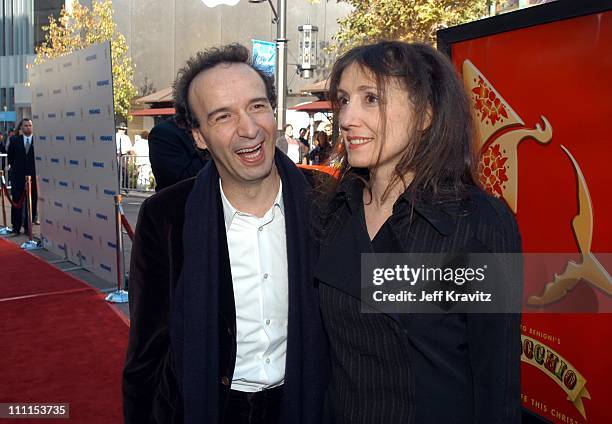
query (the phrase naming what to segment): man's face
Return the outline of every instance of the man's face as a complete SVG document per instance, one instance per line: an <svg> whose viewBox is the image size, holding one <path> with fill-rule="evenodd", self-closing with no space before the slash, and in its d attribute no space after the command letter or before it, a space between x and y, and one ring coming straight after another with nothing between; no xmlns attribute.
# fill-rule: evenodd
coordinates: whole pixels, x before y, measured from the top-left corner
<svg viewBox="0 0 612 424"><path fill-rule="evenodd" d="M33 132L33 130L32 121L27 120L22 123L22 125L21 130L24 136L31 136Z"/></svg>
<svg viewBox="0 0 612 424"><path fill-rule="evenodd" d="M267 96L264 82L254 69L245 64L220 64L199 74L192 82L189 89L188 101L201 127L192 129L192 134L199 147L208 149L216 165L224 185L240 186L258 184L271 175L274 157L276 126L273 111Z"/></svg>

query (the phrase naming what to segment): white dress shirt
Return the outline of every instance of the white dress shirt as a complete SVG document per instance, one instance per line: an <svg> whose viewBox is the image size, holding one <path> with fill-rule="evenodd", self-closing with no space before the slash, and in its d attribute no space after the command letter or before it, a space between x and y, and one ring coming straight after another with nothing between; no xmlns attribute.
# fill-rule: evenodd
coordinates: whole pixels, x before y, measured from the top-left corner
<svg viewBox="0 0 612 424"><path fill-rule="evenodd" d="M262 218L236 210L225 196L220 180L221 193L236 309L237 349L235 366L231 389L246 392L254 392L281 385L284 381L287 338L288 308L288 284L286 235L281 183L274 203Z"/></svg>
<svg viewBox="0 0 612 424"><path fill-rule="evenodd" d="M27 154L29 151L29 147L31 147L32 143L32 136L25 136L24 134L23 139L24 143L24 147Z"/></svg>

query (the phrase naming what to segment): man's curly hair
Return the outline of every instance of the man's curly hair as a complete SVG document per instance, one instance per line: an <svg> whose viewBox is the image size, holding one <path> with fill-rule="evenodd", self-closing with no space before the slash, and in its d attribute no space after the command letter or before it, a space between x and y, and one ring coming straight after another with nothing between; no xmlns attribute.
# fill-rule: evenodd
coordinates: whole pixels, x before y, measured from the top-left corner
<svg viewBox="0 0 612 424"><path fill-rule="evenodd" d="M224 63L230 64L235 63L243 63L254 69L264 82L266 89L266 95L272 107L276 108L276 96L273 76L267 74L257 67L247 48L244 46L236 43L199 52L188 60L185 66L179 70L173 85L173 92L175 108L175 120L178 125L186 129L198 128L200 124L194 114L189 104L188 100L189 88L191 83L197 75L219 64Z"/></svg>

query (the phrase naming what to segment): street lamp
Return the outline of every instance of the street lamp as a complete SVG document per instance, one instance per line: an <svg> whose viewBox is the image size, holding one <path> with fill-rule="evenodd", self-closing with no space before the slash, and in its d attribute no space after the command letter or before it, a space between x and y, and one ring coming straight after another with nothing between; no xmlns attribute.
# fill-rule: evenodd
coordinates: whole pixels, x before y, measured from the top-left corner
<svg viewBox="0 0 612 424"><path fill-rule="evenodd" d="M316 69L317 49L317 39L318 27L313 25L307 24L309 25L304 25L298 26L298 31L300 35L299 41L300 57L299 69L301 73L302 78L307 79L312 78L313 71Z"/></svg>
<svg viewBox="0 0 612 424"><path fill-rule="evenodd" d="M277 130L282 134L286 121L286 96L287 78L286 74L287 60L287 51L286 24L286 0L277 0L277 8L274 7L271 0L247 0L251 3L262 3L267 1L274 15L273 23L277 24L277 34L276 43L277 51L275 80L277 87ZM213 7L223 4L233 6L237 4L240 0L202 0L207 7Z"/></svg>

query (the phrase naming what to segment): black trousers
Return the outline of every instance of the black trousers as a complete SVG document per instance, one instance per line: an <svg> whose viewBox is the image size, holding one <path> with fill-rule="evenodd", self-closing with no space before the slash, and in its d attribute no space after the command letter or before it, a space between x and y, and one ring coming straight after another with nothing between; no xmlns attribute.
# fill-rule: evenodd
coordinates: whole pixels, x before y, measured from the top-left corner
<svg viewBox="0 0 612 424"><path fill-rule="evenodd" d="M28 232L27 223L27 200L25 200L21 208L16 208L11 205L11 218L12 228L14 232L19 232L23 225L24 232ZM32 219L34 220L37 215L37 191L36 184L32 183L32 193L31 197L32 201ZM25 190L25 187L11 187L11 197L14 202L18 202Z"/></svg>
<svg viewBox="0 0 612 424"><path fill-rule="evenodd" d="M283 386L279 386L274 388L252 393L230 390L229 401L223 422L225 424L279 424L280 409L283 393Z"/></svg>

